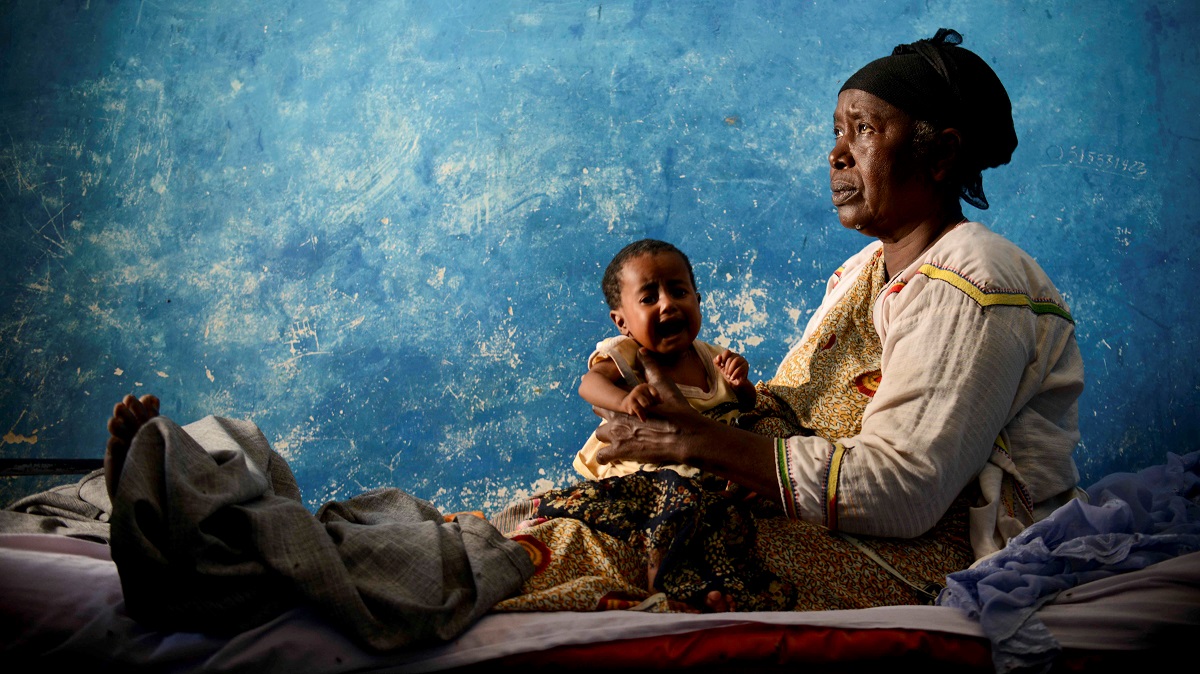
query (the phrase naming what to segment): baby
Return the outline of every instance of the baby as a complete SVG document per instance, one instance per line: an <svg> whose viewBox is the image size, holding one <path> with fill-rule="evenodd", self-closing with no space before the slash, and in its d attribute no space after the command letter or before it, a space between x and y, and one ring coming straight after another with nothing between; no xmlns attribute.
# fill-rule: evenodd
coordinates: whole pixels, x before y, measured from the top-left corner
<svg viewBox="0 0 1200 674"><path fill-rule="evenodd" d="M589 371L584 375L578 392L585 400L598 407L646 418L646 412L660 402L655 389L645 382L638 359L639 348L643 347L652 353L664 374L675 382L692 407L709 417L729 424L740 412L753 409L757 392L748 378L748 362L735 352L697 340L701 325L700 298L689 259L670 243L645 238L623 248L608 265L602 283L611 318L622 335L601 341L589 359ZM594 480L634 473L642 469L671 469L688 478L698 471L693 467L648 465L627 461L600 465L595 457L602 444L593 434L575 458L574 468L587 479Z"/></svg>

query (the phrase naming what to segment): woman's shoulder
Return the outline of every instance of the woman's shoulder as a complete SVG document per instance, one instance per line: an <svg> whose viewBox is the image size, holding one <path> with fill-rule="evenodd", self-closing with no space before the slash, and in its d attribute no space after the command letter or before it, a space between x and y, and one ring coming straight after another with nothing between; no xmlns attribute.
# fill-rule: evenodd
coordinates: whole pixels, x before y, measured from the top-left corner
<svg viewBox="0 0 1200 674"><path fill-rule="evenodd" d="M982 306L998 304L1029 303L1069 318L1062 296L1050 278L1031 255L1009 240L980 223L967 222L947 233L905 271L905 282L922 275L930 281L942 281L950 284Z"/></svg>

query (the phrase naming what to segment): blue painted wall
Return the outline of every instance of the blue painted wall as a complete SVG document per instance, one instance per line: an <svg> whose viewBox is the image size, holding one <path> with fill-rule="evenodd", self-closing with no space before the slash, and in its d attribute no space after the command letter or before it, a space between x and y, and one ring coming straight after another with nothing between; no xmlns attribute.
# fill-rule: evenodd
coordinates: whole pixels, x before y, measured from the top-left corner
<svg viewBox="0 0 1200 674"><path fill-rule="evenodd" d="M574 389L592 344L611 332L598 278L610 255L628 241L648 235L676 242L692 256L705 300L705 338L743 351L759 378L769 376L819 300L823 278L866 239L839 227L826 190L831 114L840 82L862 64L942 26L958 28L1010 88L1020 145L1011 165L984 174L993 209L970 213L1028 249L1055 278L1073 310L1088 371L1078 460L1085 479L1159 462L1165 452L1195 449L1198 383L1196 291L1200 12L1194 2L983 2L939 1L749 2L467 2L0 1L0 294L0 456L100 456L110 404L125 392L156 392L171 415L187 420L208 412L253 419L294 466L310 505L382 485L396 485L446 508L497 508L518 494L571 480L570 458L595 423Z"/></svg>

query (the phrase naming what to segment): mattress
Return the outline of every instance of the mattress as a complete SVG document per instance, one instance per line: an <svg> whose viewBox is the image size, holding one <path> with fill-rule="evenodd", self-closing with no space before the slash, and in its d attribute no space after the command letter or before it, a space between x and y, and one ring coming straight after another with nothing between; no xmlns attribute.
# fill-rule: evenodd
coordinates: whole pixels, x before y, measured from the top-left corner
<svg viewBox="0 0 1200 674"><path fill-rule="evenodd" d="M577 669L677 667L767 667L800 663L868 664L900 659L970 669L991 669L989 642L977 622L958 609L936 606L910 606L800 613L653 614L629 612L489 614L452 642L381 654L363 649L306 608L294 609L250 631L224 635L158 632L141 627L125 613L118 574L104 544L56 535L0 534L0 631L6 662L108 667L117 671L290 672L425 672L467 669L566 667ZM1079 585L1039 608L1038 616L1059 642L1068 661L1085 666L1164 659L1180 652L1200 626L1200 552L1171 559L1141 570Z"/></svg>

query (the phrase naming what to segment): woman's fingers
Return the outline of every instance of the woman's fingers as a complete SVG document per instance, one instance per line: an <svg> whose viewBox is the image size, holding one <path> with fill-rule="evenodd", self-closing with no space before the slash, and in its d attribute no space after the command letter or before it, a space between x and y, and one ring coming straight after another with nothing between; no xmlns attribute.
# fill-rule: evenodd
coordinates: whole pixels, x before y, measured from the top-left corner
<svg viewBox="0 0 1200 674"><path fill-rule="evenodd" d="M608 422L596 429L597 438L603 442L611 444L618 444L639 439L639 429L642 439L647 439L655 435L671 435L675 425L671 422L660 418L650 417L643 421L632 415L594 408L595 412Z"/></svg>
<svg viewBox="0 0 1200 674"><path fill-rule="evenodd" d="M609 421L596 429L596 438L605 443L596 454L599 463L609 463L620 460L631 460L643 463L663 463L664 452L669 453L673 443L677 441L677 427L671 422L660 418L650 417L643 421L631 415L610 412L603 416Z"/></svg>
<svg viewBox="0 0 1200 674"><path fill-rule="evenodd" d="M669 419L651 416L644 421L632 416L616 412L608 417L609 421L596 429L596 438L605 443L596 454L597 461L604 464L625 460L641 463L679 463L674 459L685 448L681 445L686 429L676 423L677 418ZM654 411L662 410L661 406Z"/></svg>
<svg viewBox="0 0 1200 674"><path fill-rule="evenodd" d="M650 416L644 420L627 414L596 409L596 413L607 421L596 430L597 438L607 444L598 451L596 457L600 463L609 463L620 460L629 460L641 463L678 463L672 459L682 453L682 436L690 426L691 417L703 419L688 403L672 380L663 373L651 352L643 350L637 355L645 370L647 382L658 402L648 409Z"/></svg>

